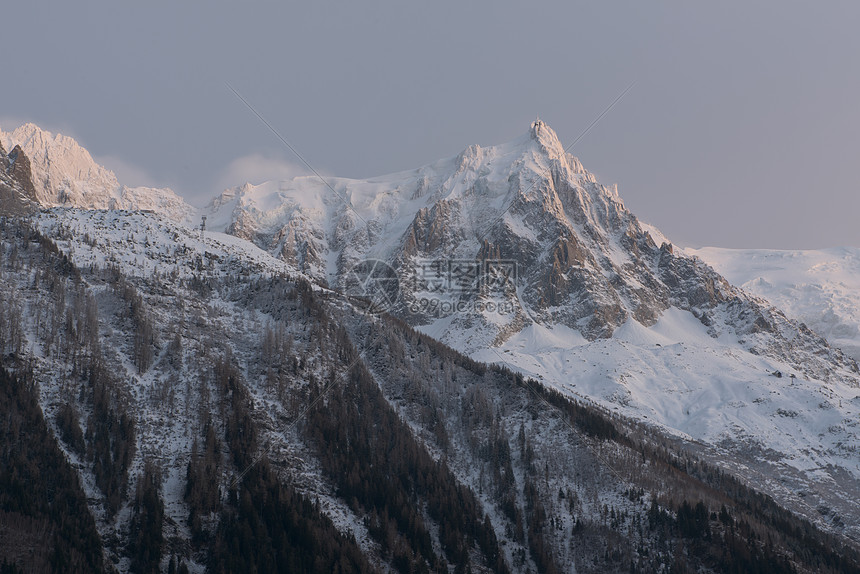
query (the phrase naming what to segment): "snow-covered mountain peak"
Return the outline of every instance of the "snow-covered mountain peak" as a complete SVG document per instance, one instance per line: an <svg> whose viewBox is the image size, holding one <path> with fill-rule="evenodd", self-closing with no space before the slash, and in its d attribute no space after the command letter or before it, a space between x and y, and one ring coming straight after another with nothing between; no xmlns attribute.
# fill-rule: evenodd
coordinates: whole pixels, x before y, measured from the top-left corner
<svg viewBox="0 0 860 574"><path fill-rule="evenodd" d="M0 140L5 148L12 149L18 144L30 160L33 181L37 200L42 206L49 207L59 206L100 209L154 210L178 222L190 222L195 210L169 188L128 187L121 185L112 171L98 164L87 150L71 137L60 134L54 134L32 123L27 123L10 132L0 132Z"/></svg>
<svg viewBox="0 0 860 574"><path fill-rule="evenodd" d="M86 157L89 161L93 161L88 152L76 142L73 138L60 134L54 134L41 128L37 125L31 122L27 122L9 133L4 132L0 130L1 137L5 141L13 141L17 144L30 149L35 147L42 148L64 148Z"/></svg>
<svg viewBox="0 0 860 574"><path fill-rule="evenodd" d="M541 120L537 119L530 125L530 137L540 144L540 145L550 157L564 157L565 151L556 133L551 127Z"/></svg>
<svg viewBox="0 0 860 574"><path fill-rule="evenodd" d="M559 214L564 211L558 191L557 181L571 181L573 186L590 185L596 181L573 156L566 154L555 132L541 121L533 123L523 135L507 143L486 147L471 145L455 156L415 169L363 180L329 177L324 181L314 176L305 176L255 185L248 183L225 191L206 206L207 226L248 238L313 275L330 282L356 261L367 256L386 259L405 254L414 255L428 247L468 257L475 257L491 225L510 225L509 211L517 218L532 210L551 210ZM424 232L417 228L433 220L433 237L421 238ZM582 191L587 195L600 192L596 189ZM600 202L589 199L589 206Z"/></svg>
<svg viewBox="0 0 860 574"><path fill-rule="evenodd" d="M526 178L541 179L558 175L594 180L594 176L587 172L578 159L567 153L554 130L540 119L531 123L527 132L511 141L491 146L470 145L453 159L457 174L471 173L474 179L485 177L497 179L519 174ZM448 168L447 164L453 160L441 160L417 171L423 172L431 169L435 174ZM509 190L502 188L493 188L503 193Z"/></svg>
<svg viewBox="0 0 860 574"><path fill-rule="evenodd" d="M365 180L307 177L237 187L224 192L205 209L211 228L241 236L332 286L338 286L356 262L369 258L387 260L405 275L426 260L482 260L489 257L517 261L522 288L509 302L518 310L510 326L487 325L490 341L532 321L563 324L592 338L608 336L629 317L650 325L670 303L669 289L642 287L661 284L654 266L663 253L611 189L600 184L573 155L567 154L554 130L537 119L522 136L506 143L485 147L471 145L457 155L416 169ZM419 293L405 290L403 303L408 306Z"/></svg>
<svg viewBox="0 0 860 574"><path fill-rule="evenodd" d="M111 191L120 187L114 174L109 170L97 164L86 149L79 145L73 138L59 134L55 135L31 123L26 123L10 133L0 133L5 146L10 149L19 144L31 161L38 200L44 205L59 205L70 203L84 207L107 208ZM88 202L93 205L81 205Z"/></svg>

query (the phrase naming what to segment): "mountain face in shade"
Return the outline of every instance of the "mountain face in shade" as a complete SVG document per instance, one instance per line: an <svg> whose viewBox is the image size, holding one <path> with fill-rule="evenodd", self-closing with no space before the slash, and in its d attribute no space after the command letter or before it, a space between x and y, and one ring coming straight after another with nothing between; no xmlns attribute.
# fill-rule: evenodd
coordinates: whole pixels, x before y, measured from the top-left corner
<svg viewBox="0 0 860 574"><path fill-rule="evenodd" d="M32 212L37 202L35 189L32 179L32 174L29 160L20 147L16 146L8 154L0 142L0 215L20 215Z"/></svg>

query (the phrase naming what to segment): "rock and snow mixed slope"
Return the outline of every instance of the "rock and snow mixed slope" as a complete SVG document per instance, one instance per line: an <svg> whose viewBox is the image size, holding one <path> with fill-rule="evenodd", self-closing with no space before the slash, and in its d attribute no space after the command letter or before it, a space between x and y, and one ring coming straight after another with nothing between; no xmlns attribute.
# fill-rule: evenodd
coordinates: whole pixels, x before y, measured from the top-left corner
<svg viewBox="0 0 860 574"><path fill-rule="evenodd" d="M0 354L5 366L30 365L43 416L82 484L109 562L120 572L141 570L142 509L165 506L154 518L158 534L147 542L148 570L166 570L175 557L194 571L250 571L275 563L284 571L304 552L319 571L319 560L348 558L318 550L332 538L319 535L326 516L377 571L492 571L597 572L666 571L678 564L701 571L752 570L754 565L798 563L800 572L818 571L817 561L851 556L837 538L816 532L769 501L707 467L661 433L565 400L507 371L473 362L392 318L365 312L337 293L294 280L292 268L245 240L216 233L203 234L150 213L55 208L30 219L0 219L0 335ZM162 484L147 503L139 504L145 478L155 468ZM684 521L693 514L693 500L705 510L699 526ZM258 489L261 474L280 479ZM295 528L295 516L304 505L305 512Z"/></svg>
<svg viewBox="0 0 860 574"><path fill-rule="evenodd" d="M0 131L0 143L9 150L19 145L30 161L37 202L46 207L60 206L90 209L152 210L178 222L190 222L196 210L168 188L129 187L120 184L113 172L95 162L88 151L77 143L73 138L59 134L55 135L28 122L9 133Z"/></svg>

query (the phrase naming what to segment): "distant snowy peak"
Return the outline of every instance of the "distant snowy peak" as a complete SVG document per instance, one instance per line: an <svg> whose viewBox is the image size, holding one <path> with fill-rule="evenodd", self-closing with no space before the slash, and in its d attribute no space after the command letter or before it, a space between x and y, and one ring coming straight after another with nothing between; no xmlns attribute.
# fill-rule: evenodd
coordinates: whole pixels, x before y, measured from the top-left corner
<svg viewBox="0 0 860 574"><path fill-rule="evenodd" d="M178 222L190 222L195 210L171 190L141 187L133 188L121 185L113 172L95 162L89 152L70 137L46 131L31 123L26 123L10 133L0 131L0 141L7 150L19 145L30 160L36 197L40 204L47 207L60 206L99 209L153 210Z"/></svg>
<svg viewBox="0 0 860 574"><path fill-rule="evenodd" d="M792 317L803 322L819 334L854 358L860 360L860 248L837 248L818 250L781 250L725 249L709 247L700 249L686 249L687 253L701 258L734 284L753 294L763 298Z"/></svg>

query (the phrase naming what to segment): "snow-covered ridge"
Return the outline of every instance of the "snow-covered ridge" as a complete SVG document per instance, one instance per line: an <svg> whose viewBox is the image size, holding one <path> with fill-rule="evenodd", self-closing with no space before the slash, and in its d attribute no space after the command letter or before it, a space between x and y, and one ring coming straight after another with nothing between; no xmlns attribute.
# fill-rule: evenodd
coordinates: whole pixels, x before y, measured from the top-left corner
<svg viewBox="0 0 860 574"><path fill-rule="evenodd" d="M196 273L203 273L215 277L231 276L249 278L252 274L263 276L283 275L302 277L295 269L265 252L246 240L222 233L188 228L157 214L138 211L55 208L42 211L35 219L37 228L50 237L68 238L60 241L61 248L67 246L75 264L81 267L96 267L117 266L125 276L146 278L161 277L165 285L176 279L188 279Z"/></svg>
<svg viewBox="0 0 860 574"><path fill-rule="evenodd" d="M0 141L7 150L19 144L30 161L37 199L43 207L61 206L94 209L152 210L177 222L189 223L194 219L195 209L168 188L129 187L120 184L113 172L95 162L89 152L70 137L59 134L55 135L29 122L10 132L0 131Z"/></svg>

